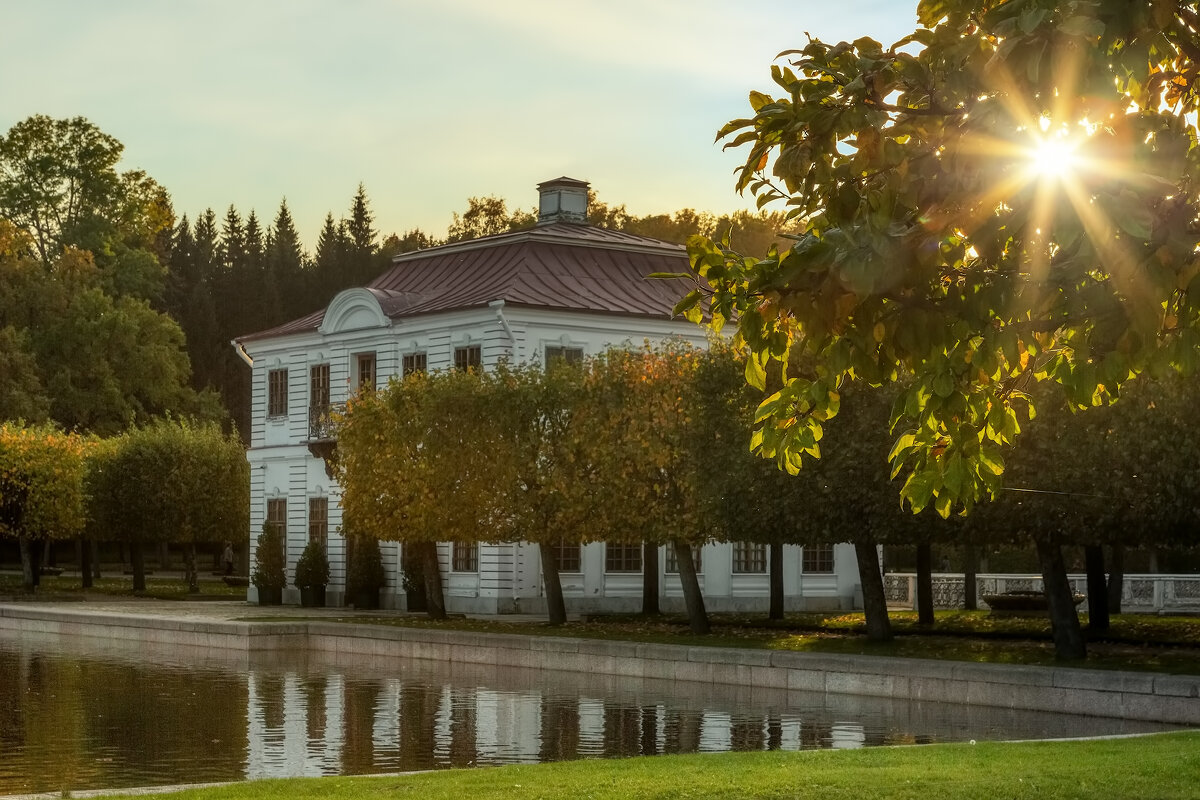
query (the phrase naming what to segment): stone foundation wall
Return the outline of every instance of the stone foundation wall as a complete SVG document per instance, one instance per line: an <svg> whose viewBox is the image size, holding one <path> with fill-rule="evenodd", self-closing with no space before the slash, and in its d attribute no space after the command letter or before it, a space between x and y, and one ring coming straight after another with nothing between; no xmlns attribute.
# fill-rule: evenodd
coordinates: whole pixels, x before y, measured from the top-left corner
<svg viewBox="0 0 1200 800"><path fill-rule="evenodd" d="M1079 714L1200 726L1200 676L1123 672L1071 668L998 665L918 659L835 655L546 637L317 622L250 622L198 620L0 605L0 629L255 651L308 648L322 651L486 665L507 666L732 685L751 686Z"/></svg>

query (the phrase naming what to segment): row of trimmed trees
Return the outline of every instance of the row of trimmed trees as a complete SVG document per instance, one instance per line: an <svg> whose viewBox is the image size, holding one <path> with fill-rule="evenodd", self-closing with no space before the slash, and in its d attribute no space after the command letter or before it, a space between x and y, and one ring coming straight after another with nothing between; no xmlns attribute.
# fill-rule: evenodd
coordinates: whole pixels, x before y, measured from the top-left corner
<svg viewBox="0 0 1200 800"><path fill-rule="evenodd" d="M105 440L63 432L46 425L0 424L0 536L15 538L19 542L25 591L33 592L38 580L36 546L48 540L83 539L81 571L85 588L92 583L89 541L121 541L131 545L135 591L146 588L142 548L151 543L170 542L185 545L188 589L197 592L196 546L243 538L248 527L249 485L248 468L240 442L214 426L161 420Z"/></svg>
<svg viewBox="0 0 1200 800"><path fill-rule="evenodd" d="M1008 489L964 519L912 513L898 503L887 456L895 441L886 426L895 394L856 386L842 393L839 414L825 425L823 439L808 444L823 457L792 475L772 462L772 441L754 440L757 455L748 447L760 392L746 386L744 361L720 342L705 351L678 344L608 352L579 366L557 365L547 369L502 365L490 373L450 372L413 376L353 402L339 430L339 465L347 530L369 538L401 541L420 557L430 613L444 613L435 542L480 542L531 541L540 548L550 620L566 618L555 558L558 545L590 542L645 543L643 609L657 612L657 551L662 544L674 549L693 630L708 628L692 557L693 548L712 540L760 542L771 546L771 617L783 614L782 545L850 541L858 554L869 637L882 640L891 636L877 545L917 546L950 543L972 546L1017 543L1038 547L1047 587L1065 585L1062 546L1088 546L1090 571L1100 574L1091 602L1093 619L1106 617L1102 544L1114 548L1195 544L1200 474L1188 460L1200 444L1200 404L1195 380L1129 385L1126 403L1077 415L1046 402L1007 466ZM1079 616L1053 600L1056 637L1078 639ZM922 609L932 610L927 581L922 581Z"/></svg>
<svg viewBox="0 0 1200 800"><path fill-rule="evenodd" d="M771 546L771 616L783 617L782 546L849 540L857 543L873 619L887 616L875 547L882 534L897 538L928 520L901 512L887 492L885 441L867 458L853 435L818 469L791 476L748 450L756 396L743 381L744 363L722 343L704 350L674 343L632 350L613 349L581 365L556 364L547 369L502 364L492 372L449 372L413 376L353 401L340 427L338 465L346 530L356 535L400 542L420 554L430 614L445 613L435 548L436 542L534 542L539 546L550 621L563 622L566 613L555 561L558 546L601 541L643 546L644 611L657 612L657 551L664 544L674 552L692 630L705 633L709 623L696 576L694 550L707 541L750 541ZM870 480L856 473L864 463L875 473ZM863 412L887 411L864 401Z"/></svg>

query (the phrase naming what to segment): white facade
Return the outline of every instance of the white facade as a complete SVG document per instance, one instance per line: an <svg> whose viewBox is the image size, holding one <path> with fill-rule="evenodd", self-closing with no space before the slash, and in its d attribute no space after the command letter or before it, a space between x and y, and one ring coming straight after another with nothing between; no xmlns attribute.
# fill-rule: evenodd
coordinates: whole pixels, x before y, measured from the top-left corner
<svg viewBox="0 0 1200 800"><path fill-rule="evenodd" d="M273 507L277 514L286 509L286 551L289 582L314 522L309 513L325 508L331 579L326 602L341 604L345 577L345 545L341 530L340 488L326 473L324 461L310 452L310 408L322 401L336 405L346 400L359 384L360 356L369 364L373 355L376 386L401 375L405 356L423 356L428 371L453 368L455 349L479 346L485 370L502 361L544 363L546 347L571 347L590 357L610 347L676 337L703 345L705 333L692 323L660 317L513 305L498 297L475 307L410 315L386 313L378 289L351 289L336 295L318 324L287 326L235 342L252 368L252 425L248 458L251 469L250 539L252 544ZM495 613L545 611L539 557L536 544L479 544L476 572L453 572L449 544L439 545L447 609L452 612ZM801 547L784 547L784 582L788 608L846 609L860 604L856 561L851 545L835 545L831 572L804 573ZM639 610L642 586L641 572L605 572L605 543L582 547L579 571L561 574L568 611ZM734 573L732 543L706 544L700 557L700 581L709 610L766 609L768 573ZM400 544L380 543L389 580L381 601L385 607L405 607L400 578ZM660 575L663 609L682 608L681 590L677 575ZM313 370L327 367L329 398L314 398ZM277 395L275 409L268 409L271 379L276 380L276 392L286 385L286 409ZM284 602L298 602L298 589L285 589ZM660 552L660 571L669 560Z"/></svg>

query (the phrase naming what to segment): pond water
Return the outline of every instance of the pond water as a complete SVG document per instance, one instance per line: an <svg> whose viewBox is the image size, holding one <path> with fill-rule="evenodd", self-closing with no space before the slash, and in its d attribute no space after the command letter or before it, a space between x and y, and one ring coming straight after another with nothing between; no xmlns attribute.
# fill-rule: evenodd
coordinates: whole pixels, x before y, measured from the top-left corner
<svg viewBox="0 0 1200 800"><path fill-rule="evenodd" d="M1164 730L1169 726L952 705L556 672L298 652L255 654L0 632L0 794L308 775L355 774L585 758L707 751L830 748L951 741L1069 737Z"/></svg>

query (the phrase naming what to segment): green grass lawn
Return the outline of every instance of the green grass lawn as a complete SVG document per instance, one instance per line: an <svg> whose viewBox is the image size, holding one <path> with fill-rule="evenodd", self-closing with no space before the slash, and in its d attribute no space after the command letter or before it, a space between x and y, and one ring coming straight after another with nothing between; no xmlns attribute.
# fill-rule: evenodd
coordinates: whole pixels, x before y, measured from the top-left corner
<svg viewBox="0 0 1200 800"><path fill-rule="evenodd" d="M822 800L960 800L964 798L1118 799L1123 798L1196 798L1200 792L1200 731L1124 739L1076 742L990 743L878 748L848 751L766 752L644 757L619 760L592 760L438 772L375 778L324 778L247 782L168 795L187 800L317 800L373 800L377 798L420 798L426 800L473 798L616 798L812 798Z"/></svg>
<svg viewBox="0 0 1200 800"><path fill-rule="evenodd" d="M144 597L158 599L187 599L196 595L189 595L183 579L177 576L165 577L147 576L145 592L133 592L132 576L123 576L98 578L90 589L82 589L79 576L43 576L34 598L47 600L62 599L84 599L91 596ZM221 579L202 572L199 581L200 595L204 597L219 597L229 599L237 599L246 597L246 587L229 587ZM6 574L0 576L0 597L14 597L22 594L22 578L18 575Z"/></svg>

